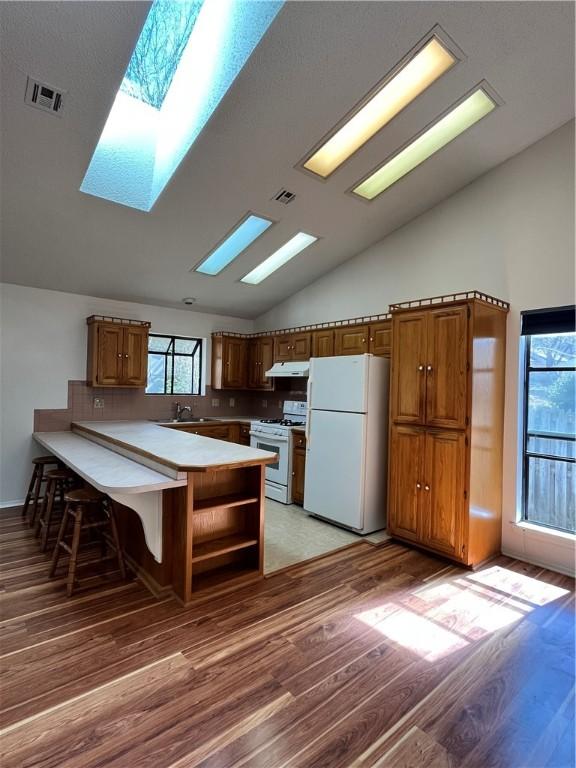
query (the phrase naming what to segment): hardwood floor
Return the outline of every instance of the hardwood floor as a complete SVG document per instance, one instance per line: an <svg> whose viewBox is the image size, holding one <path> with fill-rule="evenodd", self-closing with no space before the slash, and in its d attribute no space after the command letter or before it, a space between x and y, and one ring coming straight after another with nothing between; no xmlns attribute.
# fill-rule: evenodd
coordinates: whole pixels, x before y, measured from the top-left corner
<svg viewBox="0 0 576 768"><path fill-rule="evenodd" d="M567 768L574 765L574 585L572 579L501 556L475 574L392 542L376 546L364 542L289 569L236 591L200 599L186 611L171 599L156 600L136 581L121 583L115 575L87 578L82 591L67 600L63 579L47 580L48 560L15 509L0 516L2 629L1 648L1 765L5 768L44 767L73 768L168 768L254 766L261 768L369 768L456 768Z"/></svg>

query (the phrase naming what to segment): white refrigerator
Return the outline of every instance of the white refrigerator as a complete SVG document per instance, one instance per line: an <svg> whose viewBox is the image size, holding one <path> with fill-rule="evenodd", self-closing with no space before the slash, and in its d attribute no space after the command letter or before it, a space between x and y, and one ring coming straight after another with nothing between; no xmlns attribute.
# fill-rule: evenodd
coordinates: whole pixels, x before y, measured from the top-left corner
<svg viewBox="0 0 576 768"><path fill-rule="evenodd" d="M305 478L304 509L313 515L363 534L367 534L386 527L389 360L368 354L361 355L318 358L311 359L308 385L307 452Z"/></svg>

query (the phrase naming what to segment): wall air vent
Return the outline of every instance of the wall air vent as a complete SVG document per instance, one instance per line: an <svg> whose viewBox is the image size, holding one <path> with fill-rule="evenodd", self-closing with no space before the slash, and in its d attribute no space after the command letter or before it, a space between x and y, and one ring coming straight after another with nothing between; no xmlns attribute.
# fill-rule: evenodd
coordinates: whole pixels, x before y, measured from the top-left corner
<svg viewBox="0 0 576 768"><path fill-rule="evenodd" d="M285 189L281 189L272 199L286 205L292 202L295 198L295 194Z"/></svg>
<svg viewBox="0 0 576 768"><path fill-rule="evenodd" d="M65 91L40 82L28 77L25 96L25 103L31 106L57 116L61 116L64 100Z"/></svg>

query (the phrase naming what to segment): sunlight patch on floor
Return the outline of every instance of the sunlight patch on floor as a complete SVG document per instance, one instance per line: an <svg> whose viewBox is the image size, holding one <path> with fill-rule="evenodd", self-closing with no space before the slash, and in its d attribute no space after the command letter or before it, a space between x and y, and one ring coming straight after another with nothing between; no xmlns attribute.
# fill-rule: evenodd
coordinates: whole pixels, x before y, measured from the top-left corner
<svg viewBox="0 0 576 768"><path fill-rule="evenodd" d="M451 582L418 589L400 598L355 615L356 619L369 626L390 640L428 661L436 661L488 635L517 623L537 608L568 594L567 590L501 567L495 566L482 571L459 576Z"/></svg>

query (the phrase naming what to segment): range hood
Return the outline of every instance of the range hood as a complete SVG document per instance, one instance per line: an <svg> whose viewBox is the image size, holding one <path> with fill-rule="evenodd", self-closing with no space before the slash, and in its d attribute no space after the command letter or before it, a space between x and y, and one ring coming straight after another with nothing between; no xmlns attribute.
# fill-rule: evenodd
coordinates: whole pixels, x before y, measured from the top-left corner
<svg viewBox="0 0 576 768"><path fill-rule="evenodd" d="M274 364L272 368L264 373L268 377L307 377L309 374L309 361L303 362L278 362Z"/></svg>

